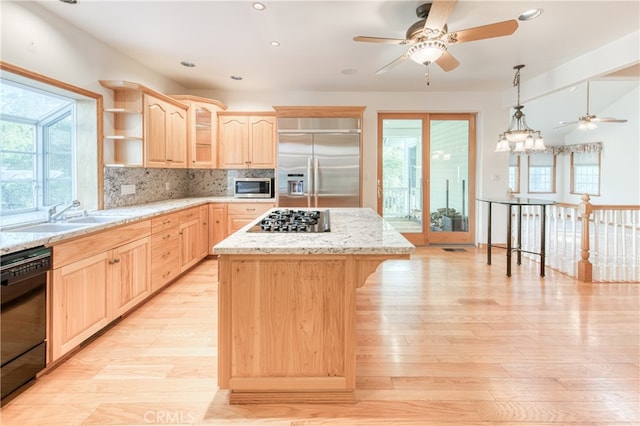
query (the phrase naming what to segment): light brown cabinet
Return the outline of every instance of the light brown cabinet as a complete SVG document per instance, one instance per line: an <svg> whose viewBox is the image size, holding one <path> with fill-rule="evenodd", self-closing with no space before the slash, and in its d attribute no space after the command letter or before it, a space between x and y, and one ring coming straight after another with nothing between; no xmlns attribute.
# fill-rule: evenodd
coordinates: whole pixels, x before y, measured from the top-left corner
<svg viewBox="0 0 640 426"><path fill-rule="evenodd" d="M198 244L198 249L197 256L198 260L202 259L208 255L209 249L209 208L206 204L198 207L199 219Z"/></svg>
<svg viewBox="0 0 640 426"><path fill-rule="evenodd" d="M227 235L232 234L263 214L273 207L274 205L270 203L228 203L227 214Z"/></svg>
<svg viewBox="0 0 640 426"><path fill-rule="evenodd" d="M180 168L187 168L187 106L180 107L150 95L145 95L144 100L145 128L145 167Z"/></svg>
<svg viewBox="0 0 640 426"><path fill-rule="evenodd" d="M199 256L200 252L199 247L200 219L198 206L181 211L179 215L179 230L181 262L181 271L185 271L195 264L201 259ZM208 237L208 232L204 234Z"/></svg>
<svg viewBox="0 0 640 426"><path fill-rule="evenodd" d="M225 110L226 106L218 101L189 95L172 95L171 97L188 106L187 132L188 144L188 152L187 159L189 168L217 168L218 130L218 119L217 112Z"/></svg>
<svg viewBox="0 0 640 426"><path fill-rule="evenodd" d="M275 168L276 162L276 116L272 113L249 113L243 114L237 113L219 112L219 151L218 168Z"/></svg>
<svg viewBox="0 0 640 426"><path fill-rule="evenodd" d="M172 98L136 83L119 80L99 80L102 86L114 91L114 107L105 109L105 131L102 150L103 162L106 166L129 166L175 168L187 168L187 106Z"/></svg>
<svg viewBox="0 0 640 426"><path fill-rule="evenodd" d="M179 275L181 271L180 254L179 221L179 217L178 213L172 213L157 217L152 219L151 249L152 266L151 273L151 290L154 292L163 287Z"/></svg>
<svg viewBox="0 0 640 426"><path fill-rule="evenodd" d="M53 246L53 268L50 289L50 316L49 339L50 360L56 360L150 295L150 221L142 221L137 223L123 226L115 230L109 230Z"/></svg>
<svg viewBox="0 0 640 426"><path fill-rule="evenodd" d="M213 254L213 247L228 236L227 224L227 203L213 203L209 205L209 254Z"/></svg>

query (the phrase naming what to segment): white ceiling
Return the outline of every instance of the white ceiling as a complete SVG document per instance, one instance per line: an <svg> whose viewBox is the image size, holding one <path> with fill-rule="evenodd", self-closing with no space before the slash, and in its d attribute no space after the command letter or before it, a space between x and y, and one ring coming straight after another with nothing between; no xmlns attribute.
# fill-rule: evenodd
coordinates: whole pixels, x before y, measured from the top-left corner
<svg viewBox="0 0 640 426"><path fill-rule="evenodd" d="M523 82L640 29L640 1L579 1L525 0L497 1L459 0L447 22L450 32L517 18L520 13L535 7L544 9L542 15L533 21L521 22L514 35L449 46L449 52L460 61L460 67L446 73L437 66L430 66L430 86L426 86L423 66L407 60L385 74L376 75L375 71L404 53L407 46L354 42L353 37L358 35L382 37L403 38L408 27L419 19L414 12L417 6L428 1L369 0L351 1L284 0L264 0L265 11L253 10L251 1L217 1L79 0L75 6L54 0L38 1L45 8L107 44L188 88L227 91L436 91L508 90L513 87L514 65L525 64L522 74ZM629 91L628 78L625 87L617 77L617 88L605 89L592 85L592 112L598 114L598 102L609 105L613 96ZM558 111L563 120L572 120L585 112L585 95L562 96L565 103L574 98L574 103ZM183 68L181 61L194 62L195 68ZM637 66L631 76L637 86L638 72ZM273 39L281 42L279 47L270 46ZM232 80L230 76L242 76L242 81ZM532 112L528 105L524 113ZM550 108L557 107L555 99Z"/></svg>

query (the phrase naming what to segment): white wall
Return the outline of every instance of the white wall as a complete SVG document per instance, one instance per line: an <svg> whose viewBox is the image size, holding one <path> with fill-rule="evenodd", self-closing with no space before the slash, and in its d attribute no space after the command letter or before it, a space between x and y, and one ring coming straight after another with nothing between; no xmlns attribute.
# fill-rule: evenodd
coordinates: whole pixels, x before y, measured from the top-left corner
<svg viewBox="0 0 640 426"><path fill-rule="evenodd" d="M104 89L97 81L103 79L119 79L137 82L164 93L177 93L184 92L184 88L175 82L162 76L128 57L121 54L84 32L74 27L32 2L7 2L3 0L0 4L1 20L1 37L0 54L3 61L103 95L105 108L112 106L113 98L110 90Z"/></svg>

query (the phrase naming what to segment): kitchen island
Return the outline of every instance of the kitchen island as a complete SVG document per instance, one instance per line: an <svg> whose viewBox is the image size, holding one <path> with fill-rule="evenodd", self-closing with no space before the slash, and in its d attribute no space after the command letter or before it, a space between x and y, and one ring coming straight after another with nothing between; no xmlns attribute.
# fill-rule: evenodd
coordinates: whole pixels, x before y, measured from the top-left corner
<svg viewBox="0 0 640 426"><path fill-rule="evenodd" d="M214 247L214 254L219 255L218 381L220 388L230 389L230 403L304 402L338 403L355 402L356 328L356 291L383 261L391 259L408 259L415 247L371 209L339 208L330 210L330 232L314 233L248 232L253 224L249 224Z"/></svg>

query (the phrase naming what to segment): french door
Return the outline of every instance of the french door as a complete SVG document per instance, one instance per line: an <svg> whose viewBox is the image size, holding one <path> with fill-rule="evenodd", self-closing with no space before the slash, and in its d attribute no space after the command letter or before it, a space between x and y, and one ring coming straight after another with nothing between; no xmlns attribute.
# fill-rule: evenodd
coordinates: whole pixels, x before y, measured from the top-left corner
<svg viewBox="0 0 640 426"><path fill-rule="evenodd" d="M474 243L475 193L475 114L392 113L379 113L378 118L378 213L415 245L438 244L470 244Z"/></svg>

